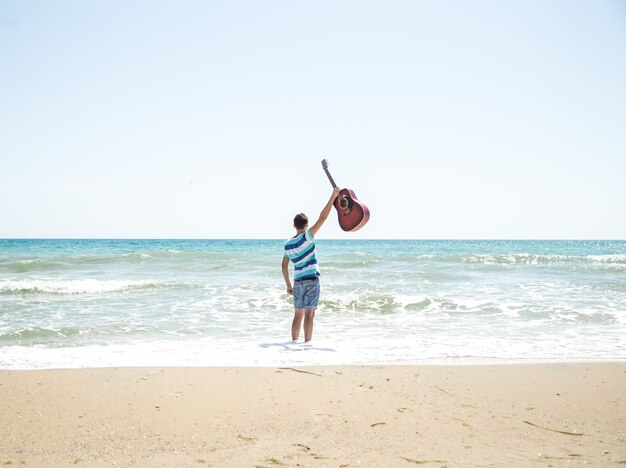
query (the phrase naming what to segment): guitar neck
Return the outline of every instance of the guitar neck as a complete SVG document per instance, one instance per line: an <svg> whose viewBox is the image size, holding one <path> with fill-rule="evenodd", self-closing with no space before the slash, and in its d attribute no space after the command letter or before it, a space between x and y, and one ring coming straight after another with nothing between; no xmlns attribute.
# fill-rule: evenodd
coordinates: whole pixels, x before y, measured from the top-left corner
<svg viewBox="0 0 626 468"><path fill-rule="evenodd" d="M327 168L324 168L324 170L329 180L333 187L334 188L338 187L337 186L332 177Z"/></svg>

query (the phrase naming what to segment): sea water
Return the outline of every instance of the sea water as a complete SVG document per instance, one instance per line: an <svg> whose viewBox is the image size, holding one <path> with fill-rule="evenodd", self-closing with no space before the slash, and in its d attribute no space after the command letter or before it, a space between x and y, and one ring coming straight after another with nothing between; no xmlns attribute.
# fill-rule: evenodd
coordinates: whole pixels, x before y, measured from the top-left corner
<svg viewBox="0 0 626 468"><path fill-rule="evenodd" d="M316 314L313 344L292 343L289 335L294 305L286 290L281 272L283 240L0 240L0 369L67 368L111 366L267 366L351 364L420 364L597 360L626 360L626 241L498 241L318 240L317 245L321 271L321 300Z"/></svg>

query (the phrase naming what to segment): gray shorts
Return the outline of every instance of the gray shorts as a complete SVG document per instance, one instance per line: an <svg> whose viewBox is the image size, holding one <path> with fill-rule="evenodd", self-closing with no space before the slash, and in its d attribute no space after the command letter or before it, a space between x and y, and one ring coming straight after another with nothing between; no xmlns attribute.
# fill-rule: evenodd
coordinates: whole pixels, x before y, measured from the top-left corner
<svg viewBox="0 0 626 468"><path fill-rule="evenodd" d="M320 284L319 280L302 280L304 281L295 282L293 287L294 307L295 310L306 309L316 309L318 305L320 290Z"/></svg>

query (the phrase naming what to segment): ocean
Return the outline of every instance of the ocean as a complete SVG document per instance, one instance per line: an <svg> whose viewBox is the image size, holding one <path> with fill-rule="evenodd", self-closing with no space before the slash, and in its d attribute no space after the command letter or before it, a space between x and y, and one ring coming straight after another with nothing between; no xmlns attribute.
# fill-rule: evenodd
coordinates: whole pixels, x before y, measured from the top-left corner
<svg viewBox="0 0 626 468"><path fill-rule="evenodd" d="M30 369L136 366L252 366L416 364L465 364L564 361L626 360L626 241L317 240L321 274L321 300L316 316L312 345L291 342L292 299L286 293L280 267L284 240L20 240L0 239L0 369Z"/></svg>

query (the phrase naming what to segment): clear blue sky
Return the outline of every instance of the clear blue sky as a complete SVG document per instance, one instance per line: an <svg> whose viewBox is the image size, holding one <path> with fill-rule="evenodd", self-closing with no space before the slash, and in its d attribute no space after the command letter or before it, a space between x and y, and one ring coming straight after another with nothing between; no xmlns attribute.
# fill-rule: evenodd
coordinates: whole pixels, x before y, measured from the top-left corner
<svg viewBox="0 0 626 468"><path fill-rule="evenodd" d="M342 233L333 217L319 234L320 238L626 238L626 3L622 1L246 1L0 1L0 237L98 237L285 238L291 235L293 214L303 211L315 219L332 189L319 164L326 157L337 184L352 188L373 213L369 224L359 233Z"/></svg>

